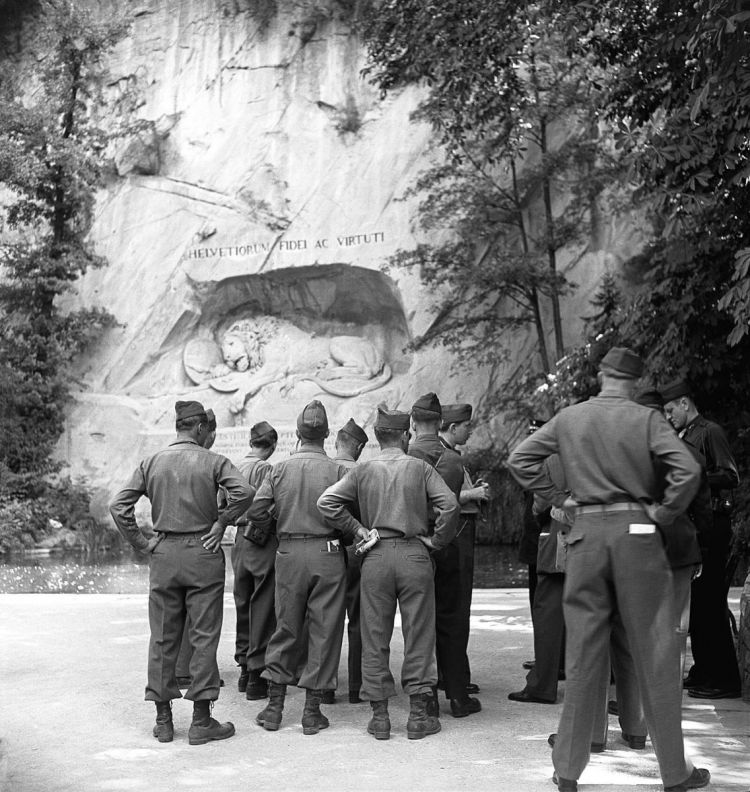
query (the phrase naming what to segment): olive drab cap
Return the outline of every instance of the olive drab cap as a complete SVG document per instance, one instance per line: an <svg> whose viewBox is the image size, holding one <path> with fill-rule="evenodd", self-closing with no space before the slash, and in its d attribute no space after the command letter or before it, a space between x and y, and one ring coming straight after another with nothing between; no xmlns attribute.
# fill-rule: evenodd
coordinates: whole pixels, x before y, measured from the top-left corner
<svg viewBox="0 0 750 792"><path fill-rule="evenodd" d="M625 347L612 347L602 359L600 363L600 368L609 370L622 378L637 379L642 375L644 366L642 358L630 349Z"/></svg>
<svg viewBox="0 0 750 792"><path fill-rule="evenodd" d="M297 420L297 430L302 437L309 439L321 439L326 437L328 433L328 423L327 414L324 406L319 400L313 400L304 407Z"/></svg>
<svg viewBox="0 0 750 792"><path fill-rule="evenodd" d="M671 382L659 390L664 403L670 402L683 396L692 397L692 391L687 381L682 379Z"/></svg>
<svg viewBox="0 0 750 792"><path fill-rule="evenodd" d="M639 404L654 409L659 410L663 409L664 401L659 391L655 389L650 389L639 392L634 398L634 401Z"/></svg>
<svg viewBox="0 0 750 792"><path fill-rule="evenodd" d="M276 442L278 438L278 435L275 429L266 421L261 421L252 426L250 432L250 439L251 443L257 443L265 441L272 442Z"/></svg>
<svg viewBox="0 0 750 792"><path fill-rule="evenodd" d="M217 428L217 424L215 415L213 410L209 408L206 411L206 415L208 423L208 428L209 432L215 431Z"/></svg>
<svg viewBox="0 0 750 792"><path fill-rule="evenodd" d="M443 424L459 423L471 420L472 414L472 404L462 403L453 404L443 405L442 410L442 420Z"/></svg>
<svg viewBox="0 0 750 792"><path fill-rule="evenodd" d="M351 417L340 431L346 433L359 443L366 444L369 440L368 436L362 428Z"/></svg>
<svg viewBox="0 0 750 792"><path fill-rule="evenodd" d="M433 420L441 417L442 410L440 402L437 396L434 392L429 392L416 400L412 406L411 413L412 417L416 420Z"/></svg>
<svg viewBox="0 0 750 792"><path fill-rule="evenodd" d="M395 410L389 410L379 406L377 412L377 416L375 424L375 428L401 431L408 431L410 427L410 414Z"/></svg>
<svg viewBox="0 0 750 792"><path fill-rule="evenodd" d="M207 421L207 415L206 411L201 403L197 401L177 401L175 405L176 420L180 420L195 417L199 417Z"/></svg>

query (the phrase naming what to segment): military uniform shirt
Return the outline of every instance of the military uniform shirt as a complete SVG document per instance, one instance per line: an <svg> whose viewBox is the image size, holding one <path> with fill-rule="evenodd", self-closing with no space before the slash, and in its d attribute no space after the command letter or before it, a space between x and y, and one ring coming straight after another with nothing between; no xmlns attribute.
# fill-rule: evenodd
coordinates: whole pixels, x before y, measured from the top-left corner
<svg viewBox="0 0 750 792"><path fill-rule="evenodd" d="M235 522L251 503L255 490L249 486L235 466L225 457L204 448L191 439L178 439L162 450L142 461L127 484L115 497L109 508L119 529L135 548L143 549L149 544L135 521L134 506L144 493L151 501L153 525L155 532L174 533L193 533L203 530L209 531L216 520L224 527ZM220 488L225 492L226 505L219 509L217 502L217 493Z"/></svg>
<svg viewBox="0 0 750 792"><path fill-rule="evenodd" d="M522 488L533 490L555 506L562 506L569 494L581 505L629 502L657 504L655 519L658 524L670 524L687 509L699 486L701 469L690 452L678 438L664 417L652 409L616 395L600 395L580 404L566 408L522 442L510 456L507 464ZM558 452L564 479L570 493L563 491L551 481L544 469L544 459ZM663 495L653 459L663 464Z"/></svg>
<svg viewBox="0 0 750 792"><path fill-rule="evenodd" d="M736 464L732 456L726 436L724 432L719 425L699 415L680 433L682 440L697 452L705 469L711 493L716 496L721 489L733 489L739 485L739 477Z"/></svg>
<svg viewBox="0 0 750 792"><path fill-rule="evenodd" d="M303 443L294 455L276 464L260 487L247 514L249 521L263 528L271 519L270 511L273 507L277 523L277 534L281 539L286 534L305 534L324 537L332 536L333 530L324 520L316 505L320 493L345 475L347 470L329 458L323 449L312 444Z"/></svg>
<svg viewBox="0 0 750 792"><path fill-rule="evenodd" d="M436 514L435 533L432 541L436 549L441 549L454 538L459 511L457 500L442 479L430 465L403 453L400 449L390 448L383 450L376 456L354 468L340 481L328 488L317 502L321 513L346 536L354 536L359 527L387 529L401 533L405 537L427 536L432 504ZM357 504L363 520L357 521L345 507L350 504Z"/></svg>
<svg viewBox="0 0 750 792"><path fill-rule="evenodd" d="M459 455L451 449L447 449L436 434L425 434L417 436L409 446L408 455L423 460L435 468L458 500L464 481L464 469Z"/></svg>

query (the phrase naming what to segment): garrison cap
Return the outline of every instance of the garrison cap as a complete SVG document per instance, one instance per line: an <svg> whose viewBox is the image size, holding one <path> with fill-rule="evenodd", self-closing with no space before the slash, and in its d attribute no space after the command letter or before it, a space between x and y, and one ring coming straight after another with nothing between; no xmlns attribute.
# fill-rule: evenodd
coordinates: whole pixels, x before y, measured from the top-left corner
<svg viewBox="0 0 750 792"><path fill-rule="evenodd" d="M442 410L440 402L437 396L433 391L419 397L412 406L411 415L417 420L429 420L440 419Z"/></svg>
<svg viewBox="0 0 750 792"><path fill-rule="evenodd" d="M201 403L197 401L177 401L175 405L176 420L180 420L194 417L198 417L204 420L207 420L207 415L206 411Z"/></svg>
<svg viewBox="0 0 750 792"><path fill-rule="evenodd" d="M215 414L213 410L209 408L206 411L206 415L208 423L208 427L209 431L215 431L217 428L217 424Z"/></svg>
<svg viewBox="0 0 750 792"><path fill-rule="evenodd" d="M297 419L297 430L302 437L309 439L320 439L325 438L328 432L328 423L327 414L324 405L318 400L314 400L305 406Z"/></svg>
<svg viewBox="0 0 750 792"><path fill-rule="evenodd" d="M340 431L345 433L351 437L359 443L366 444L369 439L364 430L355 422L353 418L350 418Z"/></svg>
<svg viewBox="0 0 750 792"><path fill-rule="evenodd" d="M408 431L410 424L410 417L408 413L395 410L389 410L379 406L377 410L377 416L375 424L375 428L403 431Z"/></svg>
<svg viewBox="0 0 750 792"><path fill-rule="evenodd" d="M692 389L686 380L682 379L670 382L659 391L664 402L666 403L684 396L692 397Z"/></svg>
<svg viewBox="0 0 750 792"><path fill-rule="evenodd" d="M275 429L266 421L262 421L252 426L250 432L250 439L251 443L257 443L265 441L270 442L276 442L278 439L278 435Z"/></svg>
<svg viewBox="0 0 750 792"><path fill-rule="evenodd" d="M664 401L660 392L655 389L650 389L639 392L635 397L634 401L639 404L654 409L659 410L663 409Z"/></svg>
<svg viewBox="0 0 750 792"><path fill-rule="evenodd" d="M454 404L443 405L442 410L442 420L443 424L458 423L469 421L472 415L472 405L467 403L458 403Z"/></svg>
<svg viewBox="0 0 750 792"><path fill-rule="evenodd" d="M600 363L600 369L608 369L623 378L632 379L637 379L642 375L643 369L643 359L629 348L623 347L612 347L602 359Z"/></svg>

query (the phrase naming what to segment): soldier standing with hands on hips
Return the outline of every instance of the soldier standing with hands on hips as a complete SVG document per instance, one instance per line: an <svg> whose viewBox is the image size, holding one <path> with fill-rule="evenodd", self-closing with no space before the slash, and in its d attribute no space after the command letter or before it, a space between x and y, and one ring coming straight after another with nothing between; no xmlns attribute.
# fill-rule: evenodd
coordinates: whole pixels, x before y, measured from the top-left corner
<svg viewBox="0 0 750 792"><path fill-rule="evenodd" d="M189 671L192 678L185 697L194 701L193 718L189 731L189 744L195 745L231 737L235 731L232 723L220 723L211 717L210 704L219 697L220 680L216 654L222 625L225 564L221 543L227 525L233 524L251 503L254 492L229 459L203 448L210 427L206 411L198 401L179 401L175 404L177 439L166 448L141 462L129 481L111 502L110 510L117 527L134 548L150 554L149 624L150 630L146 700L155 702L157 714L154 736L161 742L172 742L174 732L170 700L181 697L176 677L176 663L186 616L189 621L189 638L192 649ZM150 499L155 537L147 541L135 519L133 508L143 494ZM218 508L217 497L220 488L225 492L226 506Z"/></svg>
<svg viewBox="0 0 750 792"><path fill-rule="evenodd" d="M431 466L406 454L410 419L408 414L378 407L375 434L381 449L378 455L351 470L347 476L327 489L317 501L321 514L344 534L366 542L374 528L379 538L363 558L361 577L361 608L363 696L370 701L373 714L367 731L379 740L389 739L391 727L387 700L395 694L394 679L389 667L390 645L397 605L400 612L404 637L404 654L400 682L411 700L406 737L417 740L440 731L439 718L427 714L427 704L437 680L435 657L435 605L433 572L428 550L438 551L449 543L455 534L459 505L450 490ZM435 528L433 537L427 536L431 510L435 511ZM361 516L361 522L351 515L354 510Z"/></svg>
<svg viewBox="0 0 750 792"><path fill-rule="evenodd" d="M567 683L562 713L552 756L555 772L553 778L562 792L573 792L589 758L594 722L601 703L599 684L607 673L612 620L619 614L631 652L645 716L666 792L681 792L709 784L710 772L693 767L685 758L681 719L680 647L676 632L671 573L657 524L669 524L688 507L700 483L700 467L660 414L631 400L644 367L641 358L628 348L611 348L600 362L600 395L563 410L515 449L507 464L521 486L536 492L554 505L576 513L567 538L566 579L563 604L567 633L566 662ZM545 459L558 453L567 491L561 491L544 472Z"/></svg>

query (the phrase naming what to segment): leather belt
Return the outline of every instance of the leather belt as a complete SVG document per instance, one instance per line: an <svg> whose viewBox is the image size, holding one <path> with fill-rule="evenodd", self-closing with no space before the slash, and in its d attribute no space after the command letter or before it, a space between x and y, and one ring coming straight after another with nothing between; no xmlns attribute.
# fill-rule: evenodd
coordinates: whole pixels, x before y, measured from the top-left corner
<svg viewBox="0 0 750 792"><path fill-rule="evenodd" d="M643 505L632 502L618 502L609 504L592 504L575 507L575 511L576 515L580 515L624 511L644 511Z"/></svg>
<svg viewBox="0 0 750 792"><path fill-rule="evenodd" d="M333 535L322 535L298 533L285 533L278 536L279 540L314 540L329 541L340 537Z"/></svg>

